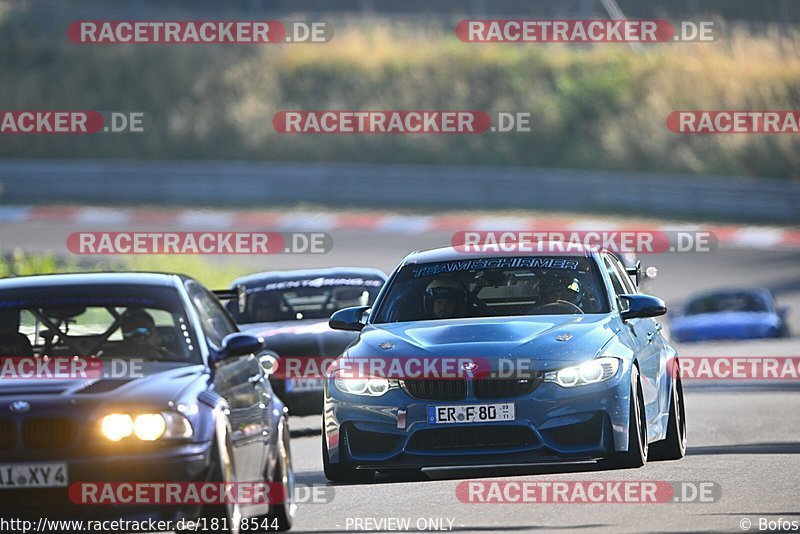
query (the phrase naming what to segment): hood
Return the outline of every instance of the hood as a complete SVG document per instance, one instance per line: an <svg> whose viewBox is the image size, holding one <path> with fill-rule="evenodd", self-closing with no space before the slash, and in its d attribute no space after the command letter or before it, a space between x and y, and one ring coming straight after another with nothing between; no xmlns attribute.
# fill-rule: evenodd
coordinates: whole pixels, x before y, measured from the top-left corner
<svg viewBox="0 0 800 534"><path fill-rule="evenodd" d="M469 357L489 359L510 358L522 358L558 362L582 361L592 357L619 331L619 322L610 315L549 315L532 317L507 317L425 321L369 325L362 331L360 340L348 353L355 357ZM387 343L393 345L389 350L384 349L379 346Z"/></svg>
<svg viewBox="0 0 800 534"><path fill-rule="evenodd" d="M286 357L337 357L359 336L357 332L334 330L329 327L327 320L314 319L240 325L240 329L247 333L263 337L265 341L265 348Z"/></svg>
<svg viewBox="0 0 800 534"><path fill-rule="evenodd" d="M198 380L207 380L204 366L165 362L143 362L140 371L136 369L136 378L125 377L57 380L53 379L12 379L0 381L0 397L15 397L24 396L28 398L36 397L66 404L72 401L98 401L123 405L129 403L160 407L166 407L169 402L178 400L184 390Z"/></svg>

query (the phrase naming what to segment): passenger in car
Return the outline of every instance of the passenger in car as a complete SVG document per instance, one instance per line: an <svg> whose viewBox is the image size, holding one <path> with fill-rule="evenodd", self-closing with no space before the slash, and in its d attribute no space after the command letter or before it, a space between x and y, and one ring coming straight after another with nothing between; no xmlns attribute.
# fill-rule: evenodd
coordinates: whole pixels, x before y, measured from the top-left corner
<svg viewBox="0 0 800 534"><path fill-rule="evenodd" d="M262 291L253 294L250 297L251 314L255 322L272 322L282 320L281 305L281 297L278 293L266 291Z"/></svg>

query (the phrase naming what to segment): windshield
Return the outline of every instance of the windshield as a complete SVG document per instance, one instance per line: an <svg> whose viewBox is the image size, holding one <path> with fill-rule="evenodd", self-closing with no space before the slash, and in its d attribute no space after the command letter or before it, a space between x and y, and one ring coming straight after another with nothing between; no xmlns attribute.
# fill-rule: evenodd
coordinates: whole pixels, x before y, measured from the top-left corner
<svg viewBox="0 0 800 534"><path fill-rule="evenodd" d="M585 257L554 257L511 257L462 260L406 266L399 272L389 288L377 312L375 322L380 323L460 318L587 313L605 313L609 311L603 283L594 261Z"/></svg>
<svg viewBox="0 0 800 534"><path fill-rule="evenodd" d="M229 302L227 306L237 323L241 324L286 321L309 319L327 319L334 312L340 309L353 306L368 306L372 304L384 282L382 279L367 279L359 277L346 278L321 278L271 281L246 288L246 310L240 314L235 302Z"/></svg>
<svg viewBox="0 0 800 534"><path fill-rule="evenodd" d="M686 306L686 315L693 315L706 313L729 312L766 312L770 311L770 306L766 299L763 295L756 293L740 292L742 293L731 293L707 295L694 299Z"/></svg>
<svg viewBox="0 0 800 534"><path fill-rule="evenodd" d="M171 288L151 287L139 285L124 286L118 285L83 285L70 287L19 289L0 291L0 357L54 356L75 356L107 358L131 358L158 361L197 363L202 361L193 330L186 316L177 291Z"/></svg>

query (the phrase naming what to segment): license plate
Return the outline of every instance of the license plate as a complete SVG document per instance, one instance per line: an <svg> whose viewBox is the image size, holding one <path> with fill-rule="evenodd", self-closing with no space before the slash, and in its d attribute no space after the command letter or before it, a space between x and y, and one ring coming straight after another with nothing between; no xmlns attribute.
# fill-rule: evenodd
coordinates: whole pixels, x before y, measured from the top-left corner
<svg viewBox="0 0 800 534"><path fill-rule="evenodd" d="M66 487L68 484L67 467L67 463L26 463L24 464L0 464L0 489L44 488L57 487Z"/></svg>
<svg viewBox="0 0 800 534"><path fill-rule="evenodd" d="M427 406L428 422L434 424L461 423L478 423L494 421L513 421L515 418L515 407L514 403L504 403L500 404L462 405L436 406Z"/></svg>
<svg viewBox="0 0 800 534"><path fill-rule="evenodd" d="M324 379L320 378L313 378L309 379L288 379L286 382L286 392L299 391L322 391L324 388Z"/></svg>

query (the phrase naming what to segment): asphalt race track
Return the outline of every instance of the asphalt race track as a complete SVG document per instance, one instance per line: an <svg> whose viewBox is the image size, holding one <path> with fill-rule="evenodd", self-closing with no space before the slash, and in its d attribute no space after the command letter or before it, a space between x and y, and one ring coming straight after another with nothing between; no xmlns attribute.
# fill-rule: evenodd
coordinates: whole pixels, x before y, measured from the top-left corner
<svg viewBox="0 0 800 534"><path fill-rule="evenodd" d="M300 504L293 532L391 531L397 520L408 519L411 531L432 526L466 532L724 532L767 531L759 528L759 519L800 521L800 496L797 491L800 472L800 381L789 380L754 383L719 381L686 383L686 395L689 449L687 458L673 462L653 462L638 470L604 471L586 465L525 471L428 472L414 479L381 477L371 484L335 486L335 500L326 504ZM792 332L800 334L800 250L721 249L711 253L667 254L641 257L644 265L657 265L660 274L646 290L664 298L670 306L681 302L689 293L707 288L762 285L772 288L781 303L789 306ZM633 481L712 482L718 490L714 502L623 504L465 504L456 497L456 486L467 478L519 481ZM365 230L332 233L335 247L329 254L238 258L257 270L341 265L378 267L388 271L409 251L449 243L448 232L378 234ZM15 247L66 253L65 238L76 229L55 223L0 224L0 247L6 251ZM294 418L291 426L305 436L293 439L292 450L298 484L325 484L320 455L319 418ZM681 355L800 356L800 345L796 336L788 340L678 346ZM114 231L106 227L93 230Z"/></svg>

